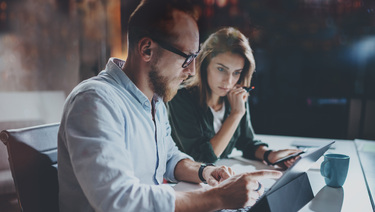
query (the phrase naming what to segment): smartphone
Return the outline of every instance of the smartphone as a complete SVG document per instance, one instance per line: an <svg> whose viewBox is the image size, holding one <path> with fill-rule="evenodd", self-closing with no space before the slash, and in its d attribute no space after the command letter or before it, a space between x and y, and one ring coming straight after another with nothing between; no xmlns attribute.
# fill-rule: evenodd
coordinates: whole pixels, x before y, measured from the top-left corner
<svg viewBox="0 0 375 212"><path fill-rule="evenodd" d="M306 152L304 151L300 151L302 152L295 153L287 156L278 160L274 163L270 165L276 165L283 162L296 157Z"/></svg>

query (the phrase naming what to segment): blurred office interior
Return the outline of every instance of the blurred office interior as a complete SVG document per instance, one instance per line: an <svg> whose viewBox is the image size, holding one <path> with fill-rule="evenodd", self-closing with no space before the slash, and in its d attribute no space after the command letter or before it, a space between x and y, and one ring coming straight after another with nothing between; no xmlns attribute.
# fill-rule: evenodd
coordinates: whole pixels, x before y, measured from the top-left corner
<svg viewBox="0 0 375 212"><path fill-rule="evenodd" d="M241 30L248 38L254 51L256 62L256 70L252 83L255 87L249 99L253 126L256 133L265 134L344 139L362 138L375 140L375 0L295 0L281 1L259 0L193 0L200 15L199 23L201 43L207 38L209 34L224 26L232 26ZM59 121L64 100L71 90L81 81L97 74L104 68L109 57L118 57L126 60L126 24L130 14L141 0L0 0L0 130L23 127Z"/></svg>
<svg viewBox="0 0 375 212"><path fill-rule="evenodd" d="M194 0L199 14L200 40L204 41L208 35L223 26L233 26L238 28L248 37L254 51L257 66L252 83L256 87L250 98L252 120L256 133L316 137L341 138L375 138L374 104L375 96L375 2L371 0L292 0L279 2L247 0ZM109 57L126 58L126 21L140 0L0 0L0 92L21 92L62 91L66 96L76 84L85 79L95 75L103 69ZM11 125L0 125L4 128L23 126L23 122ZM27 124L40 123L34 120Z"/></svg>
<svg viewBox="0 0 375 212"><path fill-rule="evenodd" d="M223 26L233 26L239 29L248 37L254 51L257 66L252 83L256 88L252 93L250 99L252 122L257 133L269 134L350 139L357 138L375 139L375 6L375 2L371 0L291 0L287 1L251 0L193 0L200 15L199 24L201 42L205 40L209 34ZM140 1L138 0L0 0L0 92L23 92L62 91L66 96L76 84L85 79L95 75L103 69L109 57L126 58L126 23L130 14ZM2 128L19 127L43 122L36 120L22 121L0 120Z"/></svg>

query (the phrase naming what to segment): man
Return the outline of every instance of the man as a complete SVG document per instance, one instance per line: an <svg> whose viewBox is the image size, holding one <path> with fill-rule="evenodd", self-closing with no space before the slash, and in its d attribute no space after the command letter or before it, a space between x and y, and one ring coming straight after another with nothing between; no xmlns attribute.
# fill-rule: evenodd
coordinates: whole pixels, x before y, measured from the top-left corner
<svg viewBox="0 0 375 212"><path fill-rule="evenodd" d="M118 59L110 59L105 69L99 75L79 84L67 98L58 136L58 162L60 211L209 211L224 208L236 208L253 204L263 191L257 180L266 177L278 178L282 173L274 171L265 171L232 176L233 172L229 167L202 166L177 149L170 135L170 128L164 101L170 100L176 92L180 83L190 75L195 74L194 59L199 48L198 29L190 4L185 0L144 0L129 19L128 38L128 58L126 62ZM214 187L206 191L176 192L168 185L162 183L164 178L170 181L185 181L199 183L205 180Z"/></svg>

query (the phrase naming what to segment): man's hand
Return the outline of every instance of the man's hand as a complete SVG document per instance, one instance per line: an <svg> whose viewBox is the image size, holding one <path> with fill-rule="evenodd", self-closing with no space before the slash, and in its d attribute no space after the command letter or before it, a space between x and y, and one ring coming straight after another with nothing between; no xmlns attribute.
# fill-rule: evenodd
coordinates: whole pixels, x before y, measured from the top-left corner
<svg viewBox="0 0 375 212"><path fill-rule="evenodd" d="M211 186L215 186L221 182L227 179L235 174L233 170L229 167L225 166L217 167L211 166L207 166L203 171L202 176L203 174L204 179L206 179L208 185L209 184Z"/></svg>
<svg viewBox="0 0 375 212"><path fill-rule="evenodd" d="M264 192L264 187L260 184L258 180L268 178L276 179L280 177L282 173L278 171L268 170L262 170L264 171L259 171L248 173L239 174L229 178L214 188L216 193L219 195L219 203L222 203L221 208L229 209L233 209L245 207L254 205L256 201Z"/></svg>
<svg viewBox="0 0 375 212"><path fill-rule="evenodd" d="M218 167L210 166L206 166L203 170L202 176L212 188L206 189L199 189L194 191L184 192L176 192L176 211L211 211L228 208L228 209L239 208L254 204L258 197L264 193L264 188L259 184L258 180L266 178L279 178L282 174L281 172L268 170L254 172L235 175L231 168L224 166ZM176 165L175 174L177 180L197 183L201 182L198 176L197 171L201 164L187 159L183 159Z"/></svg>

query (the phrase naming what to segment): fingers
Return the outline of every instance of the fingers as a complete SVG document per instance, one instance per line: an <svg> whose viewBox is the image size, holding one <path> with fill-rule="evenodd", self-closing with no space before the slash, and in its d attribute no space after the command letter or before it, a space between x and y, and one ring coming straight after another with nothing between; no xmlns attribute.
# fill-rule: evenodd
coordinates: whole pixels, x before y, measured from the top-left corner
<svg viewBox="0 0 375 212"><path fill-rule="evenodd" d="M229 172L231 176L235 175L235 172L229 167L227 167L228 171Z"/></svg>
<svg viewBox="0 0 375 212"><path fill-rule="evenodd" d="M260 179L269 178L279 178L282 174L281 172L272 170L263 170L259 171L247 173L243 173L232 177L227 180L219 185L217 186L223 190L224 199L230 199L230 201L226 202L228 208L235 208L254 205L259 198L264 194L264 187L259 181Z"/></svg>
<svg viewBox="0 0 375 212"><path fill-rule="evenodd" d="M269 178L272 179L277 179L281 177L282 176L282 172L274 170L264 170L260 171L253 172L247 173L245 173L246 177L252 180L257 180Z"/></svg>
<svg viewBox="0 0 375 212"><path fill-rule="evenodd" d="M238 93L242 93L242 92L246 93L246 90L241 87L236 87L238 88L233 88L231 91Z"/></svg>
<svg viewBox="0 0 375 212"><path fill-rule="evenodd" d="M210 177L208 178L207 183L212 186L216 186L219 183L229 178L235 174L233 170L229 167L225 166L220 166L222 167L217 167L215 171L212 172Z"/></svg>
<svg viewBox="0 0 375 212"><path fill-rule="evenodd" d="M299 157L300 159L300 156L298 156L296 157L291 159L284 162L284 165L289 168L289 166L290 168Z"/></svg>
<svg viewBox="0 0 375 212"><path fill-rule="evenodd" d="M302 150L298 149L287 149L285 150L289 152L289 154L288 155L300 152L302 152Z"/></svg>
<svg viewBox="0 0 375 212"><path fill-rule="evenodd" d="M228 179L230 176L234 175L230 173L234 171L231 171L231 168L224 166L222 166L221 165L219 174L222 181L223 180Z"/></svg>
<svg viewBox="0 0 375 212"><path fill-rule="evenodd" d="M262 185L259 181L255 180L250 180L247 186L248 189L254 191L255 191L257 192L261 190L263 186Z"/></svg>
<svg viewBox="0 0 375 212"><path fill-rule="evenodd" d="M229 92L227 96L232 109L231 114L244 114L246 110L244 102L245 103L247 99L247 92L242 88L234 88Z"/></svg>
<svg viewBox="0 0 375 212"><path fill-rule="evenodd" d="M291 159L291 160L286 161L285 160L284 165L289 168L290 167L292 166L295 161L295 159Z"/></svg>
<svg viewBox="0 0 375 212"><path fill-rule="evenodd" d="M260 186L260 189L256 192L260 195L259 196L263 195L265 187L264 189L264 186L260 183L259 182Z"/></svg>
<svg viewBox="0 0 375 212"><path fill-rule="evenodd" d="M215 186L219 184L219 183L215 178L211 177L209 177L208 181L207 179L207 184L211 186Z"/></svg>
<svg viewBox="0 0 375 212"><path fill-rule="evenodd" d="M247 94L246 90L241 87L237 87L239 88L234 88L230 90L228 94L232 96L239 96L243 98L244 100L247 96Z"/></svg>
<svg viewBox="0 0 375 212"><path fill-rule="evenodd" d="M244 204L247 206L251 206L255 204L256 202L264 192L264 187L261 183L257 181L253 181L252 185L256 184L256 189L250 189L248 190L248 194L249 200Z"/></svg>
<svg viewBox="0 0 375 212"><path fill-rule="evenodd" d="M248 195L250 200L254 200L256 201L259 197L260 196L258 192L254 191L250 191L249 195ZM255 202L253 204L253 201L251 201L250 205L251 204L252 206Z"/></svg>
<svg viewBox="0 0 375 212"><path fill-rule="evenodd" d="M220 181L220 182L227 179L232 176L234 175L234 171L229 167L225 166L221 166L220 168L219 166L218 173L218 177Z"/></svg>

